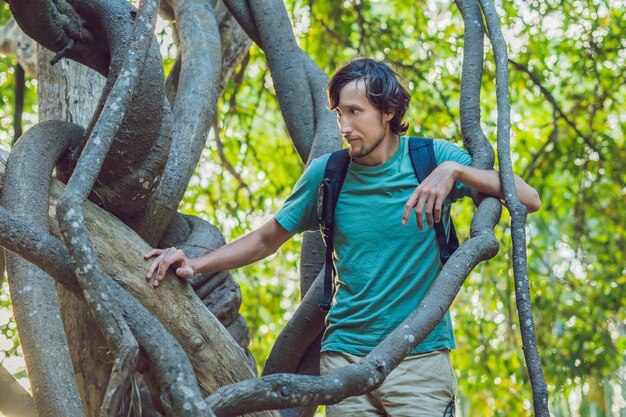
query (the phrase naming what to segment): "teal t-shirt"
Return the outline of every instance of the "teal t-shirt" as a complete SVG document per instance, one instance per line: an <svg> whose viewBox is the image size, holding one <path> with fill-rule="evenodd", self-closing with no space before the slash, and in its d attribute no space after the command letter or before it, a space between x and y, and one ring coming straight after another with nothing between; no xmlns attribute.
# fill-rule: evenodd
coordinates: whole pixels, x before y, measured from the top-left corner
<svg viewBox="0 0 626 417"><path fill-rule="evenodd" d="M401 223L404 206L418 184L408 153L408 139L402 136L398 149L391 159L379 166L364 166L351 161L336 207L334 239L334 258L337 271L336 293L327 318L327 327L322 340L322 351L336 351L359 355L367 355L418 306L440 271L439 252L434 229L429 227L424 219L424 231L417 230L414 210L406 226ZM276 216L276 220L288 231L294 233L318 229L316 209L317 192L329 155L325 155L312 161L295 186L292 193ZM426 339L413 350L414 354L456 347L450 316L447 311L445 316ZM437 165L447 160L467 165L471 164L471 157L466 151L444 140L434 140L434 149ZM443 225L448 225L450 204L458 198L469 195L469 188L457 182L444 202Z"/></svg>

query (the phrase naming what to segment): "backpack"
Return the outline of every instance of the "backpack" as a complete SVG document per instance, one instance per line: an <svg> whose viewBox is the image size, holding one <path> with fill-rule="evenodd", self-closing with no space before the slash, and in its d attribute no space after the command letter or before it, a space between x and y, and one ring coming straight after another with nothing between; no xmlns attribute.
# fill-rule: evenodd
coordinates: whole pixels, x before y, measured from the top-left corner
<svg viewBox="0 0 626 417"><path fill-rule="evenodd" d="M342 149L331 154L325 168L324 177L319 186L318 192L317 213L319 226L326 248L324 271L323 295L320 307L323 311L329 311L334 291L334 279L336 275L336 269L332 258L332 254L334 249L333 242L334 218L335 210L339 196L348 168L350 157L347 149ZM416 177L421 184L437 165L434 153L433 140L427 138L409 137L409 154ZM444 265L459 245L452 219L450 219L450 232L447 239L442 221L435 223L434 227L439 248L441 264Z"/></svg>

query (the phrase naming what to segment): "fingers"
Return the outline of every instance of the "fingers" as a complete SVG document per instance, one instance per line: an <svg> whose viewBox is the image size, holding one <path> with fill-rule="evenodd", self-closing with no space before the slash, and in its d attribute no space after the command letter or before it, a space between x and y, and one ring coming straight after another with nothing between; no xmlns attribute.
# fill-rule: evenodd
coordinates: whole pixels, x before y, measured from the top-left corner
<svg viewBox="0 0 626 417"><path fill-rule="evenodd" d="M415 208L415 212L416 222L418 230L422 231L423 229L423 214L425 207L424 207L426 203L426 199L418 195L418 199Z"/></svg>
<svg viewBox="0 0 626 417"><path fill-rule="evenodd" d="M183 266L185 267L180 267L176 269L176 275L180 277L185 279L189 279L193 277L193 269L189 266Z"/></svg>
<svg viewBox="0 0 626 417"><path fill-rule="evenodd" d="M423 230L423 212L427 203L428 198L425 194L422 188L418 186L413 193L405 205L402 218L402 224L405 225L407 224L412 210L415 210L416 220L417 226L420 231Z"/></svg>
<svg viewBox="0 0 626 417"><path fill-rule="evenodd" d="M412 209L415 211L417 228L421 231L424 229L424 213L426 216L426 223L431 227L441 220L442 212L442 206L444 199L438 192L432 192L427 188L422 188L422 186L418 186L405 205L402 220L402 224L407 225Z"/></svg>
<svg viewBox="0 0 626 417"><path fill-rule="evenodd" d="M419 194L419 186L412 194L408 201L407 202L404 207L402 219L402 224L405 225L407 224L410 216L411 212L415 206L416 205Z"/></svg>
<svg viewBox="0 0 626 417"><path fill-rule="evenodd" d="M152 285L155 287L159 286L161 281L164 279L170 266L178 266L175 273L182 278L188 279L193 276L193 271L186 258L183 251L172 247L164 250L158 249L154 249L143 256L146 258L157 256L150 266L145 276L147 280L152 280Z"/></svg>
<svg viewBox="0 0 626 417"><path fill-rule="evenodd" d="M444 199L440 197L442 196L438 196L435 201L433 210L434 218L434 222L438 224L441 220L442 214L442 207Z"/></svg>
<svg viewBox="0 0 626 417"><path fill-rule="evenodd" d="M151 279L153 274L160 264L162 257L161 253L164 251L160 249L154 249L143 256L145 257L143 258L147 259L158 255L158 257L153 261L148 270L145 276L147 280L148 279Z"/></svg>
<svg viewBox="0 0 626 417"><path fill-rule="evenodd" d="M163 250L159 249L152 249L151 251L143 255L144 259L148 259L152 257L160 254Z"/></svg>

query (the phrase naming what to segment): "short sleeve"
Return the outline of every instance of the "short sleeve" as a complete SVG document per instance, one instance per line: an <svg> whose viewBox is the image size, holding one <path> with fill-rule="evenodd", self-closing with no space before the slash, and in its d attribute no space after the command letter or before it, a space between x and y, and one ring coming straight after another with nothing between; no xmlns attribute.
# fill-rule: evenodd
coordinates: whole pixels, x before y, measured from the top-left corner
<svg viewBox="0 0 626 417"><path fill-rule="evenodd" d="M468 152L456 145L448 141L437 139L433 142L435 157L437 165L447 161L452 161L463 165L470 166L472 162L472 159ZM451 203L461 198L466 197L471 195L471 191L469 187L462 183L456 182L447 199Z"/></svg>
<svg viewBox="0 0 626 417"><path fill-rule="evenodd" d="M318 226L316 210L318 186L322 178L328 155L313 160L310 165L304 172L293 188L292 192L274 218L290 233L301 233L308 230L316 230Z"/></svg>

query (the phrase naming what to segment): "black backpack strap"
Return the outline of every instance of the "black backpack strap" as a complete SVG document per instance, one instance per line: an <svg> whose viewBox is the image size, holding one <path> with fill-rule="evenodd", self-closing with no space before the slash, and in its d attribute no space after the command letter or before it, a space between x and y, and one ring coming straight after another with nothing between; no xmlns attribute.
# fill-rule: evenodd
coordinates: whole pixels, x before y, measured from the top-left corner
<svg viewBox="0 0 626 417"><path fill-rule="evenodd" d="M325 168L324 177L320 184L318 191L318 201L317 210L318 220L323 239L326 245L326 253L324 271L324 279L323 294L320 308L324 311L329 311L332 302L332 298L334 291L334 279L336 275L336 271L332 257L334 249L333 241L334 221L335 210L339 196L346 174L348 166L350 161L350 157L347 149L342 149L331 154Z"/></svg>
<svg viewBox="0 0 626 417"><path fill-rule="evenodd" d="M417 137L409 137L409 154L415 173L420 185L426 178L437 166L432 139ZM434 227L440 253L440 259L443 266L452 254L460 246L452 220L450 218L450 229L449 238L446 238L445 230L443 226L443 222L434 223Z"/></svg>

